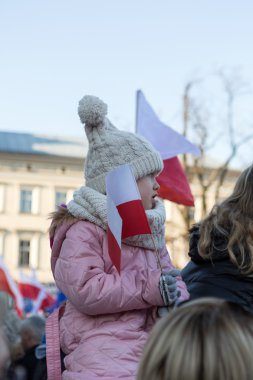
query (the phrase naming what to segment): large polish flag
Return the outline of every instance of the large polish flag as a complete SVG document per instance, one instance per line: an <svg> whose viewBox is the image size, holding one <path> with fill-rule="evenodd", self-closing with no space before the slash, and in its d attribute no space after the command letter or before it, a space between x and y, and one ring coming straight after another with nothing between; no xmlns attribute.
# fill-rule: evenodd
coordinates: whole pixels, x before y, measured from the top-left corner
<svg viewBox="0 0 253 380"><path fill-rule="evenodd" d="M122 220L116 207L114 203L110 197L110 191L109 193L107 188L107 221L108 219L107 226L108 246L108 250L110 257L118 272L120 273L121 253L121 247L122 225Z"/></svg>
<svg viewBox="0 0 253 380"><path fill-rule="evenodd" d="M155 148L160 152L164 163L164 168L158 177L157 180L160 186L158 193L160 197L176 203L188 206L194 206L194 201L186 175L177 157L178 154L190 153L196 156L200 155L199 148L193 144L182 135L160 121L140 89L137 93L136 120L136 132L140 134L150 141Z"/></svg>
<svg viewBox="0 0 253 380"><path fill-rule="evenodd" d="M27 275L20 271L18 285L20 292L24 298L26 298L32 301L32 308L31 313L34 314L38 313L39 310L44 310L51 306L55 303L55 299L51 296L44 286L37 279L35 271L34 270L31 276Z"/></svg>
<svg viewBox="0 0 253 380"><path fill-rule="evenodd" d="M9 294L13 299L15 303L16 310L19 316L22 316L23 312L23 307L24 305L22 296L17 285L11 276L8 269L5 265L1 257L0 258L0 290L5 292Z"/></svg>
<svg viewBox="0 0 253 380"><path fill-rule="evenodd" d="M117 167L109 172L106 177L106 188L107 194L112 200L117 208L117 209L122 220L122 239L124 239L131 236L143 234L151 234L150 227L148 221L142 202L138 187L131 168L130 164L125 164Z"/></svg>

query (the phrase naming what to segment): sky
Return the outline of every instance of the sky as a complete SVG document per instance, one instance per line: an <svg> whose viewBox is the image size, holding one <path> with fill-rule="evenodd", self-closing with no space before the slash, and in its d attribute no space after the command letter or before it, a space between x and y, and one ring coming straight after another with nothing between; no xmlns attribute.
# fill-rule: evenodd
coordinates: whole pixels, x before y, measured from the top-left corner
<svg viewBox="0 0 253 380"><path fill-rule="evenodd" d="M252 88L253 84L253 51L252 47L253 29L253 2L249 0L176 0L125 0L0 0L0 130L78 137L83 138L84 132L77 113L78 102L83 95L90 94L98 96L108 104L108 116L119 129L134 130L135 124L135 112L136 90L141 89L157 114L162 121L182 133L182 96L185 84L194 77L206 76L218 69L237 70L247 84L249 90L247 96L240 100L241 112L253 130ZM240 157L244 165L252 160L251 152L253 144L249 150L243 150Z"/></svg>

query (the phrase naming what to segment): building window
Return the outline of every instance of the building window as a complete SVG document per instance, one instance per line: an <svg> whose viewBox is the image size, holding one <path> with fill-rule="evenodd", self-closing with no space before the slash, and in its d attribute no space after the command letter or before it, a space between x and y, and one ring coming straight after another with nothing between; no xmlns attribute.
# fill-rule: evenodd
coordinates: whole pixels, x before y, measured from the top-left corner
<svg viewBox="0 0 253 380"><path fill-rule="evenodd" d="M65 191L56 191L55 196L55 204L56 206L60 206L62 204L66 204L67 198L67 192Z"/></svg>
<svg viewBox="0 0 253 380"><path fill-rule="evenodd" d="M20 196L20 212L25 213L31 213L32 211L32 190L25 189L21 189Z"/></svg>
<svg viewBox="0 0 253 380"><path fill-rule="evenodd" d="M23 239L19 240L19 267L25 267L29 266L30 262L30 240L21 240Z"/></svg>

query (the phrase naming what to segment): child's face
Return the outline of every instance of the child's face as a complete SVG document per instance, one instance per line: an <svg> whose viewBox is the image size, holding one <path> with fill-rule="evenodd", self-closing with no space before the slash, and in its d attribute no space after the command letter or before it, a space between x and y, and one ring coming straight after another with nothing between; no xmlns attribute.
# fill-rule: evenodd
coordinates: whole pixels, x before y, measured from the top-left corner
<svg viewBox="0 0 253 380"><path fill-rule="evenodd" d="M138 180L137 181L137 185L139 189L143 205L145 210L147 210L151 209L155 207L155 197L157 196L157 192L160 186L159 185L156 180L156 173L143 177Z"/></svg>

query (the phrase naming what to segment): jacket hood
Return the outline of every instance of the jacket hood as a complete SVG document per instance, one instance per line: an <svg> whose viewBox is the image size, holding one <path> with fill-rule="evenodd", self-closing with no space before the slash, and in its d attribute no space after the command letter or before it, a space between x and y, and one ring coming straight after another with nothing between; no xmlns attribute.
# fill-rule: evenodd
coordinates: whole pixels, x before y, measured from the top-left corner
<svg viewBox="0 0 253 380"><path fill-rule="evenodd" d="M54 276L55 265L56 261L59 256L61 249L62 244L66 236L66 234L70 227L75 223L79 221L79 219L71 215L67 208L63 207L59 207L57 211L51 214L52 221L49 229L50 245L52 250L51 259L51 269Z"/></svg>

